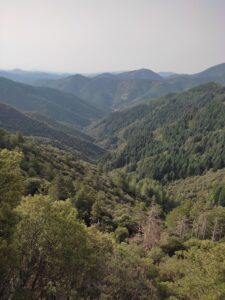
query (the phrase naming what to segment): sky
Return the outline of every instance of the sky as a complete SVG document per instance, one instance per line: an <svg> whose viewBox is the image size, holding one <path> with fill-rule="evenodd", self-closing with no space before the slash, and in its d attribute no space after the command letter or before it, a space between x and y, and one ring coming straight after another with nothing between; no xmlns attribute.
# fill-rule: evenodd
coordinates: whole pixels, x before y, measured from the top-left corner
<svg viewBox="0 0 225 300"><path fill-rule="evenodd" d="M225 61L225 0L0 0L0 69L11 69L18 68L28 70L42 70L56 72L89 73L112 71L121 71L147 68L157 71L171 71L181 73L194 73Z"/></svg>

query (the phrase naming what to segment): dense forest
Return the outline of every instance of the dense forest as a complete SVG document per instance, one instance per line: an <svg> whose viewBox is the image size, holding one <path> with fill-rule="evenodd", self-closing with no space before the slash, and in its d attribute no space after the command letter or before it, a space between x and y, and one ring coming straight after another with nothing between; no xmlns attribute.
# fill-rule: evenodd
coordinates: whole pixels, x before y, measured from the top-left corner
<svg viewBox="0 0 225 300"><path fill-rule="evenodd" d="M116 74L103 73L90 79L77 75L48 81L51 87L36 87L0 78L0 276L0 299L25 300L146 300L219 300L225 298L225 104L225 87L212 82L178 93L172 93L157 99L145 99L144 95L148 80L160 83L163 78L149 70L138 70ZM143 96L136 106L131 100L128 108L109 114L109 110L120 100L110 90L112 81L116 83L132 82L132 96L136 97L136 86ZM195 86L201 81L207 82L212 78L223 78L224 64L184 79L192 80L196 77ZM84 82L90 89L87 95L96 89L95 97L91 102L74 95L80 85L70 85L75 79ZM183 77L170 77L164 82L180 82ZM109 88L111 98L104 94L96 82L100 82L105 93ZM79 94L86 93L81 84ZM68 80L71 93L67 94ZM55 89L57 82L63 83Z"/></svg>
<svg viewBox="0 0 225 300"><path fill-rule="evenodd" d="M106 168L110 169L126 167L127 171L131 170L136 172L144 178L148 177L165 182L194 175L200 175L212 168L215 170L225 167L225 154L224 150L225 142L224 138L225 122L225 88L218 85L211 83L190 90L180 94L171 94L149 104L141 105L122 112L116 112L96 125L92 130L101 144L112 150L104 162Z"/></svg>
<svg viewBox="0 0 225 300"><path fill-rule="evenodd" d="M219 299L223 299L225 295L224 283L225 237L225 170L210 171L203 176L189 177L186 182L182 180L174 181L163 186L161 182L148 178L143 178L136 172L125 172L121 170L106 172L99 166L80 160L68 152L24 137L19 133L12 134L1 130L0 135L0 215L0 295L1 299Z"/></svg>
<svg viewBox="0 0 225 300"><path fill-rule="evenodd" d="M0 0L0 300L225 300L225 1L197 0L37 0Z"/></svg>

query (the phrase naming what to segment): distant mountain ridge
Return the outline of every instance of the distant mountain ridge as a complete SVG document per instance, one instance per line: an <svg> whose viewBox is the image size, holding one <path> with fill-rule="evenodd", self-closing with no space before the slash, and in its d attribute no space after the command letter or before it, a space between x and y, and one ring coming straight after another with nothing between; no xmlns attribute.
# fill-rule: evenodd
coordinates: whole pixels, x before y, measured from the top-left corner
<svg viewBox="0 0 225 300"><path fill-rule="evenodd" d="M94 77L87 77L80 75L75 75L56 80L40 80L36 82L36 85L41 86L46 86L57 89L62 91L71 93L102 109L107 113L114 110L119 110L141 102L141 101L153 99L163 96L169 93L181 92L196 86L207 83L212 81L220 84L225 85L225 64L220 64L196 74L190 75L177 74L170 76L162 76L150 70L143 69L118 73L107 73L99 74Z"/></svg>
<svg viewBox="0 0 225 300"><path fill-rule="evenodd" d="M106 73L100 74L94 77L85 77L85 76L76 74L59 80L40 80L36 82L36 85L41 86L46 86L60 90L60 91L72 93L94 105L106 112L122 107L124 103L128 103L131 99L135 99L141 94L143 94L149 90L149 86L156 81L164 80L158 74L150 70L144 69L129 71L116 74L114 73Z"/></svg>
<svg viewBox="0 0 225 300"><path fill-rule="evenodd" d="M216 75L216 77L225 76L225 63L221 63L221 64L214 66L211 67L203 71L192 75L192 76L196 77L207 78L215 77Z"/></svg>
<svg viewBox="0 0 225 300"><path fill-rule="evenodd" d="M103 115L102 111L96 108L92 105L86 102L78 97L68 93L64 93L58 90L46 87L36 87L16 82L2 77L0 80L0 101L13 107L19 110L26 112L38 112L51 118L57 121L67 123L79 127L87 126L94 120L98 119Z"/></svg>
<svg viewBox="0 0 225 300"><path fill-rule="evenodd" d="M69 74L67 73L55 73L51 72L35 71L26 71L19 69L16 69L12 70L0 70L0 77L4 77L11 80L17 81L23 83L31 84L38 80L43 79L50 79L55 80L53 79L58 79L69 76Z"/></svg>
<svg viewBox="0 0 225 300"><path fill-rule="evenodd" d="M59 148L68 150L80 158L90 161L95 161L99 159L99 157L105 153L105 151L93 143L91 138L77 130L72 129L62 125L52 120L39 115L32 114L26 115L7 105L0 103L0 127L13 132L19 131L24 135L32 137L51 144Z"/></svg>
<svg viewBox="0 0 225 300"><path fill-rule="evenodd" d="M118 77L116 78L129 79L143 79L156 80L160 80L163 78L158 74L156 73L151 70L143 68L142 69L130 71L120 73L114 76Z"/></svg>

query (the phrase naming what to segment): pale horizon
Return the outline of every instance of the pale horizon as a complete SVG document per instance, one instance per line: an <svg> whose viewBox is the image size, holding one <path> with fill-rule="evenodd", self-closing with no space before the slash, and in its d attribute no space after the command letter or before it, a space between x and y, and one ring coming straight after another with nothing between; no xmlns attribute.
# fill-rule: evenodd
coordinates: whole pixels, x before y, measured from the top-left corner
<svg viewBox="0 0 225 300"><path fill-rule="evenodd" d="M38 1L32 0L0 0L0 69L5 70L20 69L30 71L36 71L58 73L76 73L87 74L109 72L121 72L144 68L159 72L171 72L189 74L197 73L215 65L225 62L225 0L214 1L208 0L173 0L165 2L164 0L116 0L112 1L100 0L42 0Z"/></svg>
<svg viewBox="0 0 225 300"><path fill-rule="evenodd" d="M190 73L192 72L185 72L179 73L172 70L164 70L158 71L154 70L151 68L142 67L134 69L120 70L107 70L92 72L76 72L56 71L49 70L33 69L23 69L15 67L16 68L4 69L0 68L0 70L5 71L17 71L32 72L36 72L54 74L65 74L71 75L76 74L87 75L91 75L107 73L120 73L138 70L141 69L147 69L152 71L156 73L164 73L162 72L169 73L174 73L188 75L192 75L196 73L201 72L217 65L224 64L225 62L224 60L224 62L218 63L219 64L209 66L196 72Z"/></svg>

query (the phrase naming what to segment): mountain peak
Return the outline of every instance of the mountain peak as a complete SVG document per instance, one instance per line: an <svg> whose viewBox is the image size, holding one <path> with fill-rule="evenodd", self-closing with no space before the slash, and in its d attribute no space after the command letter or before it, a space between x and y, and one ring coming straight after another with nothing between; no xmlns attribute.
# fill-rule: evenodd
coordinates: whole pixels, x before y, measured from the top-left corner
<svg viewBox="0 0 225 300"><path fill-rule="evenodd" d="M114 78L117 76L115 74L107 72L103 73L102 73L94 77L97 78L111 78L109 79Z"/></svg>
<svg viewBox="0 0 225 300"><path fill-rule="evenodd" d="M141 68L141 69L130 71L124 72L117 75L119 78L130 79L145 79L158 80L162 80L162 77L158 74L151 70L145 68Z"/></svg>

